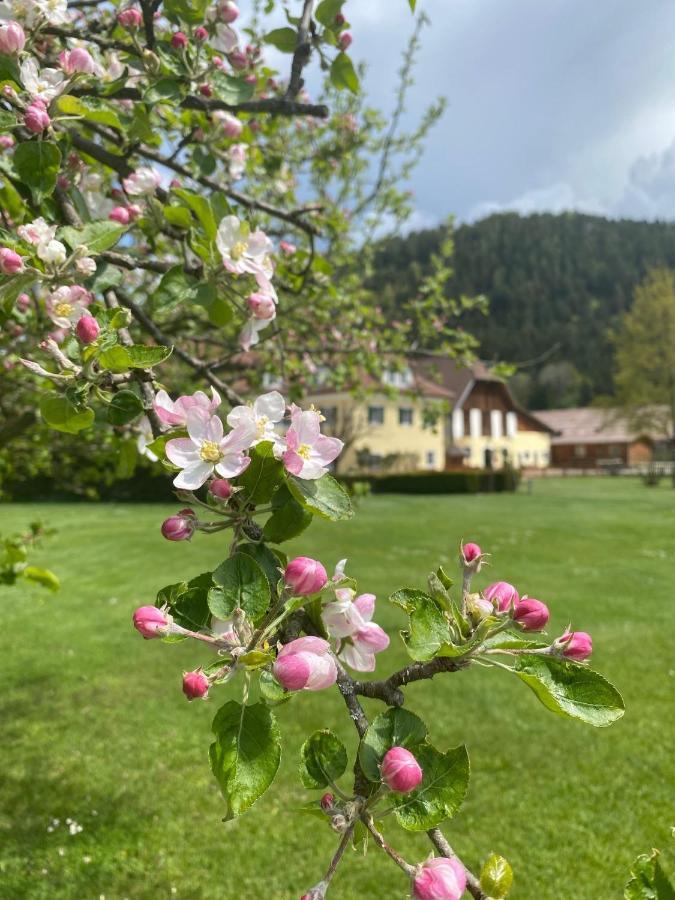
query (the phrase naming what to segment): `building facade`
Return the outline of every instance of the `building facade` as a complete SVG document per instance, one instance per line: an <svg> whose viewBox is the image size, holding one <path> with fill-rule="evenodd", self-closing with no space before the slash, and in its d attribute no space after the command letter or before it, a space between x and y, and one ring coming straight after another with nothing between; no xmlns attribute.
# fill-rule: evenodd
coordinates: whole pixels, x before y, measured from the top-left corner
<svg viewBox="0 0 675 900"><path fill-rule="evenodd" d="M584 469L630 467L650 462L653 458L654 442L653 436L635 431L617 409L574 408L542 411L536 414L556 431L551 443L551 462L554 467Z"/></svg>

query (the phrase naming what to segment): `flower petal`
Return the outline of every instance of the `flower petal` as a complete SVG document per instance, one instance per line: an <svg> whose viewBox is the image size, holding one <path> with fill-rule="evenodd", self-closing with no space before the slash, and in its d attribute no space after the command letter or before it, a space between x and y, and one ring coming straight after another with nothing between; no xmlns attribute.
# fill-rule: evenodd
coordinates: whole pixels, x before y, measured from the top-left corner
<svg viewBox="0 0 675 900"><path fill-rule="evenodd" d="M225 478L233 478L243 473L251 462L250 458L241 453L227 453L215 467L218 474Z"/></svg>
<svg viewBox="0 0 675 900"><path fill-rule="evenodd" d="M194 490L200 487L207 481L213 470L213 464L202 460L198 460L187 467L175 477L173 483L176 487L190 490Z"/></svg>
<svg viewBox="0 0 675 900"><path fill-rule="evenodd" d="M171 462L180 467L184 468L199 460L199 451L192 440L188 438L178 438L168 441L165 447L166 456Z"/></svg>
<svg viewBox="0 0 675 900"><path fill-rule="evenodd" d="M286 405L283 396L277 391L272 391L258 397L253 406L253 411L256 418L266 416L270 421L275 423L280 421L284 416Z"/></svg>

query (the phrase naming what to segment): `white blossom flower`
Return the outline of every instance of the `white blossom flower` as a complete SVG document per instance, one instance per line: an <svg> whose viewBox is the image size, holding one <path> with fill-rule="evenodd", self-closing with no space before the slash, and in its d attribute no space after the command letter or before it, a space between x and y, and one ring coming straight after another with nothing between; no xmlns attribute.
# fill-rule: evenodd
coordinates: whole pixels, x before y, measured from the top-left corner
<svg viewBox="0 0 675 900"><path fill-rule="evenodd" d="M229 165L229 173L232 180L239 180L244 174L248 149L248 145L244 143L236 143L231 146L228 153Z"/></svg>
<svg viewBox="0 0 675 900"><path fill-rule="evenodd" d="M233 429L245 423L254 430L256 437L250 444L252 446L263 441L277 441L277 436L274 426L283 419L286 406L283 396L276 390L262 395L255 400L252 405L241 405L233 408L227 417L227 422Z"/></svg>
<svg viewBox="0 0 675 900"><path fill-rule="evenodd" d="M36 11L46 18L49 24L55 26L68 24L70 20L67 7L67 0L34 0L34 6Z"/></svg>
<svg viewBox="0 0 675 900"><path fill-rule="evenodd" d="M148 449L148 445L154 440L154 436L151 424L147 416L143 416L137 424L138 434L136 443L139 454L144 456L152 462L158 462L158 456Z"/></svg>
<svg viewBox="0 0 675 900"><path fill-rule="evenodd" d="M66 85L65 77L62 71L52 68L39 69L35 59L31 58L25 59L20 68L20 75L22 83L28 93L34 98L40 99L48 105L54 99L65 89Z"/></svg>
<svg viewBox="0 0 675 900"><path fill-rule="evenodd" d="M323 608L321 614L323 622L330 636L338 639L341 643L338 655L341 660L357 671L373 671L375 667L375 654L387 648L390 642L388 636L380 626L371 621L374 612L376 595L366 593L357 597L351 588L337 588L335 592L336 600L326 604Z"/></svg>
<svg viewBox="0 0 675 900"><path fill-rule="evenodd" d="M216 35L211 41L212 48L228 54L238 47L238 36L236 31L228 25L224 24L216 24Z"/></svg>
<svg viewBox="0 0 675 900"><path fill-rule="evenodd" d="M65 245L61 242L57 240L50 240L45 243L38 244L37 249L37 256L47 264L58 265L66 261L67 253Z"/></svg>
<svg viewBox="0 0 675 900"><path fill-rule="evenodd" d="M93 299L91 293L79 285L73 285L59 287L47 296L45 304L48 316L59 328L67 328L82 316Z"/></svg>
<svg viewBox="0 0 675 900"><path fill-rule="evenodd" d="M317 410L303 410L293 405L291 413L291 424L284 438L277 441L274 450L275 456L282 461L287 471L301 479L314 480L327 473L329 464L335 460L342 450L344 443L337 438L322 435L320 430L321 416Z"/></svg>
<svg viewBox="0 0 675 900"><path fill-rule="evenodd" d="M140 167L130 175L123 179L123 187L127 194L131 196L141 196L153 194L160 183L161 178L158 172L149 167Z"/></svg>
<svg viewBox="0 0 675 900"><path fill-rule="evenodd" d="M222 421L216 416L210 416L201 409L193 409L188 412L186 419L188 438L177 438L167 442L165 450L167 458L182 470L174 479L173 483L177 487L190 490L194 490L202 486L214 471L224 478L232 478L242 473L250 463L250 458L243 453L256 438L255 426L244 422L225 436Z"/></svg>
<svg viewBox="0 0 675 900"><path fill-rule="evenodd" d="M17 230L19 237L28 242L35 245L45 244L54 239L57 228L56 226L50 226L42 216L29 223L18 227Z"/></svg>
<svg viewBox="0 0 675 900"><path fill-rule="evenodd" d="M76 260L75 267L79 273L86 277L93 275L96 270L96 261L91 257L86 256Z"/></svg>
<svg viewBox="0 0 675 900"><path fill-rule="evenodd" d="M216 238L216 243L226 269L234 274L262 274L268 279L272 277L273 269L271 254L273 249L271 241L263 231L257 230L251 233L247 223L242 223L235 215L224 217L219 226Z"/></svg>

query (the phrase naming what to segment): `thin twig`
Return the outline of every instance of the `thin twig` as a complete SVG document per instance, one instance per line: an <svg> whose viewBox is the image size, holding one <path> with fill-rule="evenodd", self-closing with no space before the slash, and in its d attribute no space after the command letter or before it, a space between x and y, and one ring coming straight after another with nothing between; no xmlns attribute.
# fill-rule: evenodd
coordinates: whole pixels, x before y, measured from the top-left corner
<svg viewBox="0 0 675 900"><path fill-rule="evenodd" d="M488 900L488 895L483 892L479 881L459 859L449 843L439 828L434 828L427 831L427 835L434 846L444 857L449 858L456 857L462 865L465 871L467 879L467 887L469 891L476 900Z"/></svg>

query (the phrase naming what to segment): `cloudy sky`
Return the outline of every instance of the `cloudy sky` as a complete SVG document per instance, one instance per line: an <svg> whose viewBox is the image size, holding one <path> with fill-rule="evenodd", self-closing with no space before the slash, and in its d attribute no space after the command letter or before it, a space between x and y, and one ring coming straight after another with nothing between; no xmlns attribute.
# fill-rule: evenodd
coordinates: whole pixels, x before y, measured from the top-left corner
<svg viewBox="0 0 675 900"><path fill-rule="evenodd" d="M675 218L675 0L417 0L432 22L423 35L423 48L407 115L409 125L429 101L441 93L448 98L448 110L430 138L412 183L417 205L416 226L432 225L452 211L461 220L473 220L496 210L513 209L523 212L575 209L636 218ZM346 7L352 27L354 58L367 57L370 67L365 85L370 99L384 111L392 108L392 87L412 21L406 0L349 0Z"/></svg>

